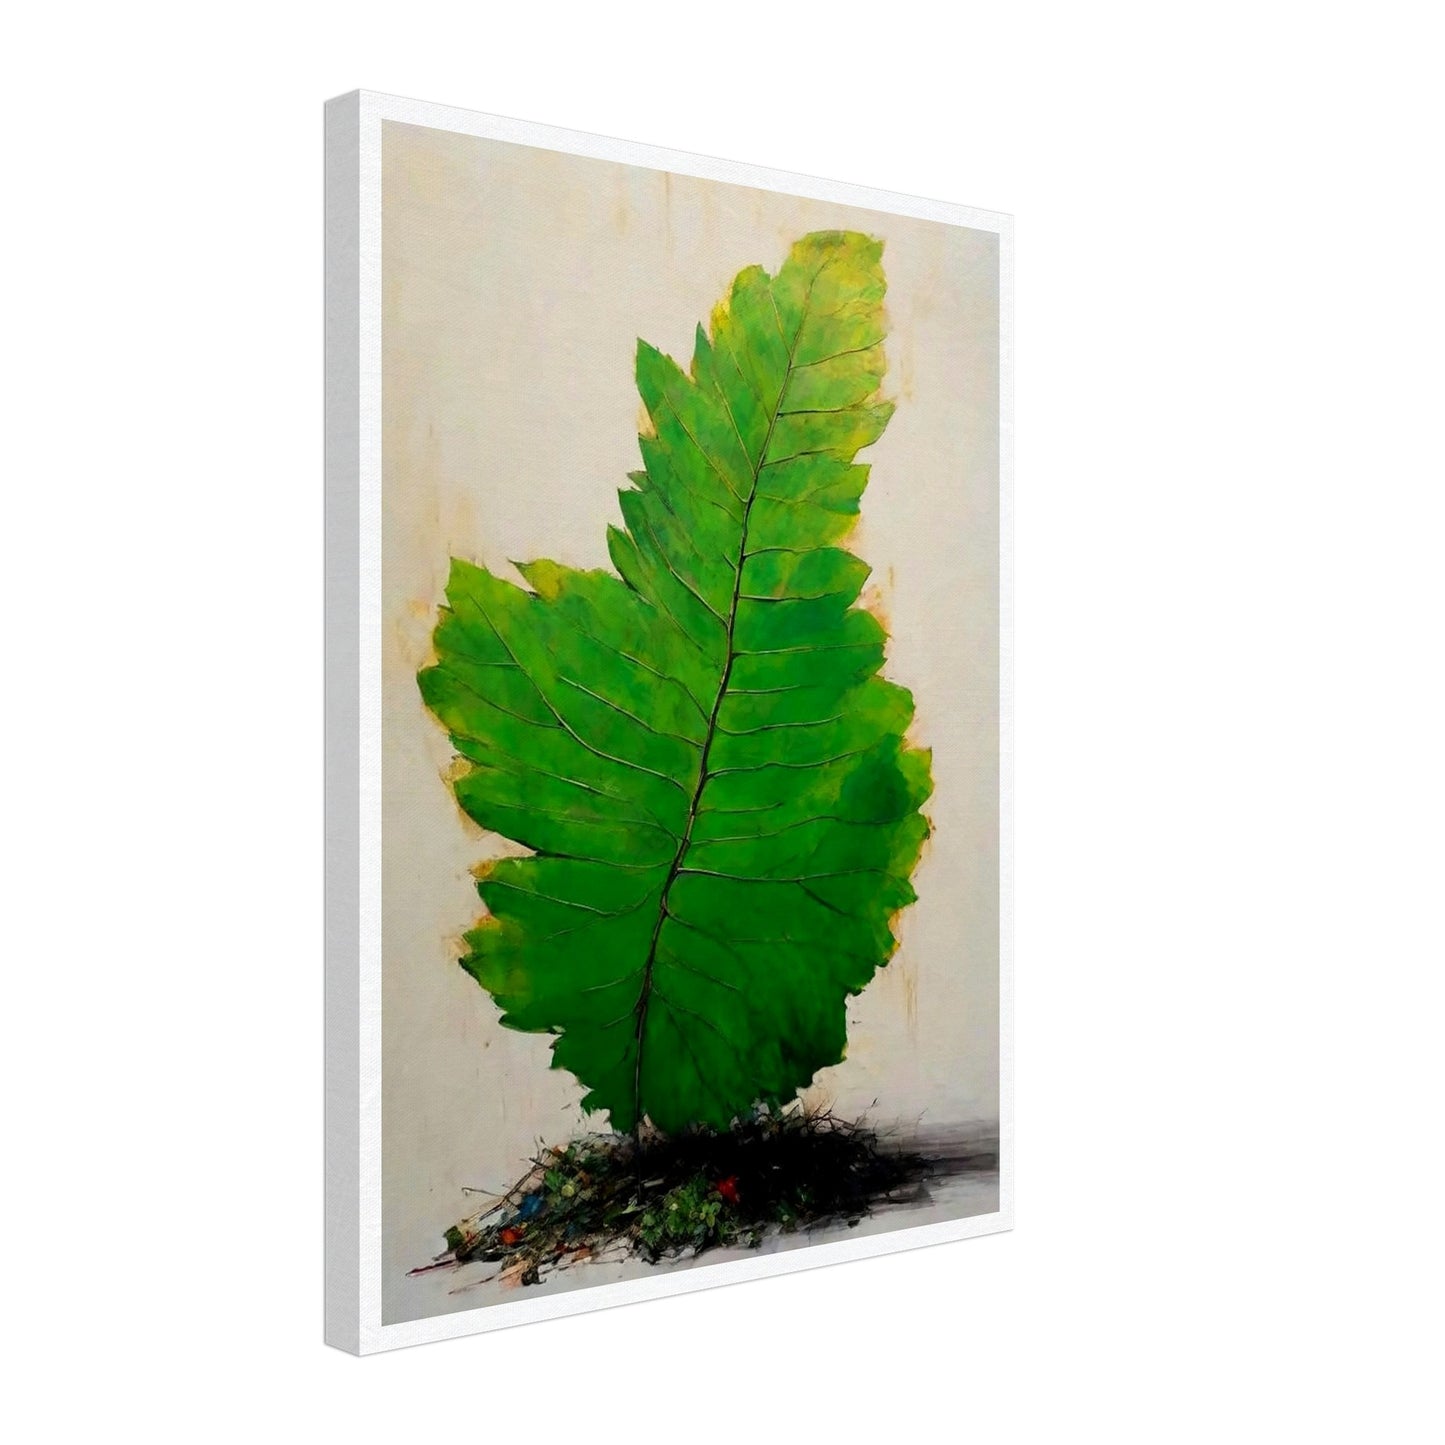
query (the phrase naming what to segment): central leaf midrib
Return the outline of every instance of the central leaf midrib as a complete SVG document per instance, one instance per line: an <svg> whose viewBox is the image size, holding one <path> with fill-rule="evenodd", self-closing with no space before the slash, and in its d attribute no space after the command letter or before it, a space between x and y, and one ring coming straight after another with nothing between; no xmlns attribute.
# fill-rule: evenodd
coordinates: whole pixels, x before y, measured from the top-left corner
<svg viewBox="0 0 1445 1445"><path fill-rule="evenodd" d="M666 904L689 847L703 791L711 775L708 765L722 703L725 699L735 658L733 641L747 551L749 521L777 422L783 414L783 404L794 367L794 358L811 302L811 282L808 297L802 308L796 330L789 348L782 380L753 473L741 521L739 547L732 595L725 627L727 655L714 703L707 719L696 787L690 800L685 828L660 894L657 919L650 940L636 1014L633 1127L638 1131L642 1125L641 1081L645 1028L653 987L653 977L661 928L670 915Z"/></svg>

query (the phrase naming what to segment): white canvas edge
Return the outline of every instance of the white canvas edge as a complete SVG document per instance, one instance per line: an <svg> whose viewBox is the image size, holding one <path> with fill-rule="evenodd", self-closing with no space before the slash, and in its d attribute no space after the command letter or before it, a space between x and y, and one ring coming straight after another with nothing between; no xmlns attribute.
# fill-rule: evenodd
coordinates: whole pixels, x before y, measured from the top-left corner
<svg viewBox="0 0 1445 1445"><path fill-rule="evenodd" d="M1013 1006L1013 223L1012 216L922 198L361 90L326 102L326 1343L359 1355L1000 1232L1014 1227ZM1000 239L999 465L1000 1208L993 1213L389 1325L381 1323L381 123L385 119L994 232Z"/></svg>

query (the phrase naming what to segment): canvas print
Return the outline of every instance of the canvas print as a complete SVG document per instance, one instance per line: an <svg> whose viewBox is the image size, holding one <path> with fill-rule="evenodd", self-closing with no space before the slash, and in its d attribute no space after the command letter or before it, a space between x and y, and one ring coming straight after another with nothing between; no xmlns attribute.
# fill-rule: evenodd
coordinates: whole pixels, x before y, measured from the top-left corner
<svg viewBox="0 0 1445 1445"><path fill-rule="evenodd" d="M387 1326L595 1292L628 1281L687 1278L854 1241L937 1237L928 1227L973 1219L1002 1227L1000 951L1000 256L999 233L396 120L380 122L380 1321Z"/></svg>

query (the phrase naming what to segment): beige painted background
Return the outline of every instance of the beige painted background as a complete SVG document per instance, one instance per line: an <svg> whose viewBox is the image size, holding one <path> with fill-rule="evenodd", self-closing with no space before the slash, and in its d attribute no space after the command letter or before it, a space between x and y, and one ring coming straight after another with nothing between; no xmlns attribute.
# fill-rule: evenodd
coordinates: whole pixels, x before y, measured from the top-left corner
<svg viewBox="0 0 1445 1445"><path fill-rule="evenodd" d="M456 1306L419 1293L405 1273L441 1248L441 1232L469 1208L462 1186L501 1188L517 1177L539 1138L552 1143L587 1128L573 1077L550 1069L549 1038L500 1029L491 999L456 965L461 935L481 910L468 869L487 854L519 850L464 818L441 780L452 753L415 689L452 554L509 575L508 560L547 556L578 567L608 566L604 526L621 520L615 492L638 466L640 410L631 369L640 336L688 364L694 328L746 264L775 271L793 240L812 229L853 228L884 237L890 325L886 390L899 404L883 440L860 458L873 464L860 523L847 544L875 568L866 593L890 622L887 675L915 693L914 741L934 748L933 834L915 878L920 900L902 916L899 953L849 1009L849 1057L819 1075L809 1096L883 1123L993 1123L998 1111L997 625L998 239L992 234L388 122L383 137L384 676L383 1293L387 1321Z"/></svg>

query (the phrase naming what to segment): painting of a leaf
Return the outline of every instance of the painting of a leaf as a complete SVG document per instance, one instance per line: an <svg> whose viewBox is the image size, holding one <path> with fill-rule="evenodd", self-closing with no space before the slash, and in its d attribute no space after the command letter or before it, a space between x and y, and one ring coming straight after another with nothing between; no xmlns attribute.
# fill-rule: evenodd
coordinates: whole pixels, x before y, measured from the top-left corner
<svg viewBox="0 0 1445 1445"><path fill-rule="evenodd" d="M894 953L893 916L915 898L910 879L929 827L920 809L931 790L929 755L907 744L912 695L882 677L886 630L857 600L869 567L840 545L856 518L869 470L854 457L882 435L893 409L878 393L885 368L882 244L856 232L817 232L799 239L774 277L756 265L743 270L697 335L690 370L639 342L635 376L650 425L639 441L644 466L619 495L625 527L608 530L613 571L578 571L547 560L518 565L526 588L455 559L420 691L462 760L453 784L458 805L480 825L533 851L484 865L477 887L488 911L468 935L463 965L500 1006L506 1026L556 1035L552 1060L585 1085L584 1108L606 1112L614 1129L726 1127L758 1103L784 1103L845 1053L845 1004Z"/></svg>

